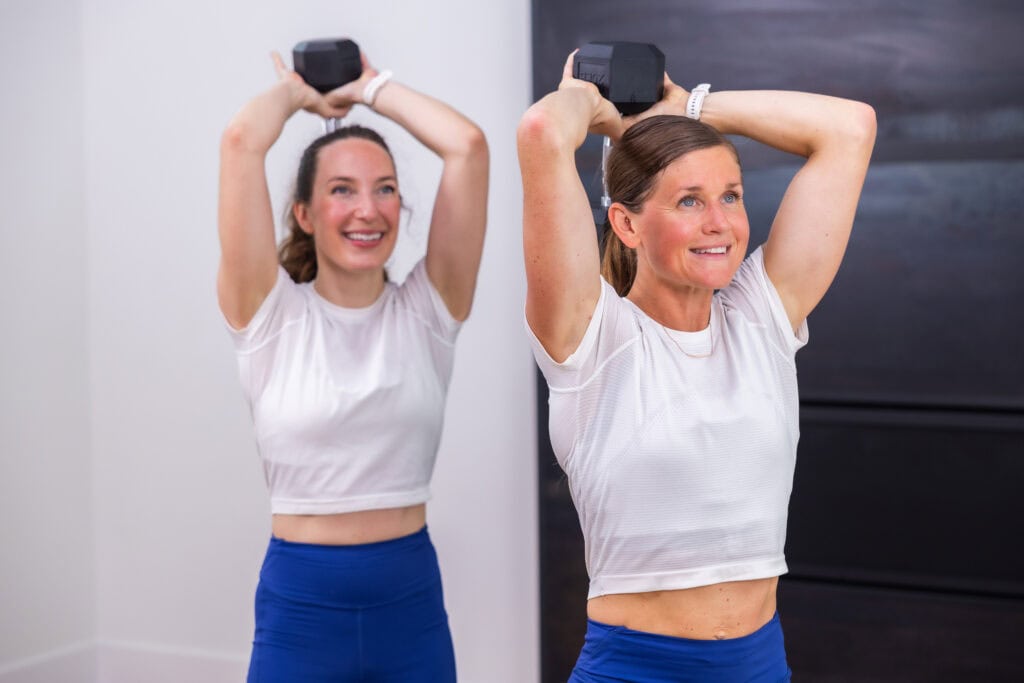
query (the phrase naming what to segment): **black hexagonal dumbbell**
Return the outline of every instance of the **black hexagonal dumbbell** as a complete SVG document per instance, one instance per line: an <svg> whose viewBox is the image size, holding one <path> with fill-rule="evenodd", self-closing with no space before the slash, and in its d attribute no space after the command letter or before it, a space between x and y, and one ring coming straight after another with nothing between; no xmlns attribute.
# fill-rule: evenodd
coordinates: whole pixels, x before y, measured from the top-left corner
<svg viewBox="0 0 1024 683"><path fill-rule="evenodd" d="M573 74L575 78L595 83L603 97L610 100L623 115L638 114L652 106L662 98L665 63L665 56L654 44L619 41L599 41L588 43L581 47L574 57Z"/></svg>
<svg viewBox="0 0 1024 683"><path fill-rule="evenodd" d="M358 45L349 39L319 39L300 42L293 49L293 60L294 70L311 86L323 94L359 78L363 72Z"/></svg>

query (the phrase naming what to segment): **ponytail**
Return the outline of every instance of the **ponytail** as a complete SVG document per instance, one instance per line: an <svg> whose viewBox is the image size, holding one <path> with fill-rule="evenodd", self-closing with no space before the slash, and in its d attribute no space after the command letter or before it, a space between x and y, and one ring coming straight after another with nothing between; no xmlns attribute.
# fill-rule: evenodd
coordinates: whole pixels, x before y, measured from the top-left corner
<svg viewBox="0 0 1024 683"><path fill-rule="evenodd" d="M286 221L291 233L281 243L278 252L279 262L294 282L299 283L311 282L315 279L318 271L315 242L312 234L307 233L301 229L293 213L289 211Z"/></svg>
<svg viewBox="0 0 1024 683"><path fill-rule="evenodd" d="M626 247L611 227L610 223L606 219L602 244L601 276L611 284L621 298L626 296L630 290L636 275L637 267L637 257L635 249Z"/></svg>

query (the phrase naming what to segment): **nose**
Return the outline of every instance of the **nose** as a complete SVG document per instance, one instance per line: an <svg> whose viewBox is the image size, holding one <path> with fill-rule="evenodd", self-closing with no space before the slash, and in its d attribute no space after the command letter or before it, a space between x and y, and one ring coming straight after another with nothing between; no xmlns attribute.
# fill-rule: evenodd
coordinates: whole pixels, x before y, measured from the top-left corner
<svg viewBox="0 0 1024 683"><path fill-rule="evenodd" d="M357 198L354 210L356 217L366 220L374 217L378 212L376 204L373 197L370 193L360 193Z"/></svg>
<svg viewBox="0 0 1024 683"><path fill-rule="evenodd" d="M730 225L729 219L724 208L717 202L710 203L706 214L703 228L705 233L714 234L726 231Z"/></svg>

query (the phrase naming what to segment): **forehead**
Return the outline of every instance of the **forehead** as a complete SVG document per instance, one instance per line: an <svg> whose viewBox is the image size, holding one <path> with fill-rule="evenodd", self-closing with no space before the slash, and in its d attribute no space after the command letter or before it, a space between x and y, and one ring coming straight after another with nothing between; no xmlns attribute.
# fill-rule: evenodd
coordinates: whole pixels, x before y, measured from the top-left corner
<svg viewBox="0 0 1024 683"><path fill-rule="evenodd" d="M655 192L668 191L673 192L680 188L702 188L708 190L720 189L729 185L741 183L742 179L740 166L731 150L724 146L716 146L687 153L674 161L665 168L657 182Z"/></svg>
<svg viewBox="0 0 1024 683"><path fill-rule="evenodd" d="M321 149L318 155L317 175L320 179L338 176L373 179L395 175L394 164L388 152L373 141L357 138L346 138L331 143Z"/></svg>

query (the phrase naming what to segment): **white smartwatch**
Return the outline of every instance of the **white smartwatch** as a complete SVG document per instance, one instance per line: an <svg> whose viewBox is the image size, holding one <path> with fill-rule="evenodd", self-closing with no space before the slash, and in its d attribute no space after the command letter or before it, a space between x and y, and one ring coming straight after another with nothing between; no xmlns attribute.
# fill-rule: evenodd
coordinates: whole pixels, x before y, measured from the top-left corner
<svg viewBox="0 0 1024 683"><path fill-rule="evenodd" d="M686 107L686 117L696 120L699 120L704 99L710 91L710 84L706 83L702 83L694 87L689 96Z"/></svg>

